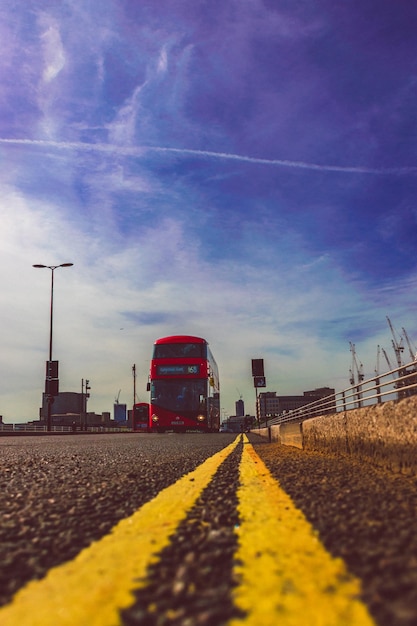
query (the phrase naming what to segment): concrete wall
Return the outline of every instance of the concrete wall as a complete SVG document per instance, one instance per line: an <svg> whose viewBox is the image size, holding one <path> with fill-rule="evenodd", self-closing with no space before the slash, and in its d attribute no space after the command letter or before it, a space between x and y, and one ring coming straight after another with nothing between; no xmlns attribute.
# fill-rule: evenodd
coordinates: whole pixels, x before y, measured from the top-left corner
<svg viewBox="0 0 417 626"><path fill-rule="evenodd" d="M306 450L323 451L333 454L347 454L391 470L411 475L417 475L417 395L397 402L391 402L307 420L302 424L284 424L267 429L253 430L253 432L285 445L295 446Z"/></svg>
<svg viewBox="0 0 417 626"><path fill-rule="evenodd" d="M255 429L251 429L251 432L268 439L272 442L276 442L284 445L295 446L293 447L303 448L303 445L301 424L297 423L286 423L288 424L274 425L267 428Z"/></svg>

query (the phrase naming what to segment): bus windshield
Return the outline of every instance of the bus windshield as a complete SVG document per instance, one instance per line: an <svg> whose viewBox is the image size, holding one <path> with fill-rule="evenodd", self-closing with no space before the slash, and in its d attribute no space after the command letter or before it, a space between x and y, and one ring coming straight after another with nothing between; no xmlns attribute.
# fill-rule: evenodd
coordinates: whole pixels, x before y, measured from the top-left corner
<svg viewBox="0 0 417 626"><path fill-rule="evenodd" d="M176 411L203 411L206 403L206 392L207 382L201 379L185 380L180 380L154 380L151 384L151 402L163 408Z"/></svg>
<svg viewBox="0 0 417 626"><path fill-rule="evenodd" d="M154 346L154 351L153 358L203 358L207 358L207 346L202 343L171 343L169 344L158 344Z"/></svg>

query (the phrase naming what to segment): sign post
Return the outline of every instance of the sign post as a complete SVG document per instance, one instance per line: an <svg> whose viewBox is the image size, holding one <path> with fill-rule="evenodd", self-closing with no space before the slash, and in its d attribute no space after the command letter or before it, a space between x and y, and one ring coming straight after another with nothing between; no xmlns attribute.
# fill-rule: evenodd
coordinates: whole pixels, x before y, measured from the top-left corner
<svg viewBox="0 0 417 626"><path fill-rule="evenodd" d="M256 416L258 427L260 429L260 420L258 400L258 388L262 388L266 387L266 380L264 374L264 363L263 359L252 359L252 374L254 382L254 386L256 391Z"/></svg>

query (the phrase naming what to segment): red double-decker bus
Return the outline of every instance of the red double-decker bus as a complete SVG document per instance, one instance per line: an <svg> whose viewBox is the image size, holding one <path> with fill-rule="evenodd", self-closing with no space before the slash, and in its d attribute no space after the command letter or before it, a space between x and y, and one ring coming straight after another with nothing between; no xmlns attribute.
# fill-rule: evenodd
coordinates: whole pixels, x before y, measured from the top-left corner
<svg viewBox="0 0 417 626"><path fill-rule="evenodd" d="M184 432L188 430L197 430L207 432L219 431L220 419L220 404L218 368L205 339L186 335L163 337L155 341L150 368L149 384L150 396L150 431L163 432L169 430Z"/></svg>
<svg viewBox="0 0 417 626"><path fill-rule="evenodd" d="M141 402L142 403L136 403L133 407L133 430L141 432L150 432L150 417L149 404Z"/></svg>

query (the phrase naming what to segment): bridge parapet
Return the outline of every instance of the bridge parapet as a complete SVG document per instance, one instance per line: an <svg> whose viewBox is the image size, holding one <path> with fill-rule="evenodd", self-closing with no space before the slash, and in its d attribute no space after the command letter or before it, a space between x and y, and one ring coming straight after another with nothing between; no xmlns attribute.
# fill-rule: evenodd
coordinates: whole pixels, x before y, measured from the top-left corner
<svg viewBox="0 0 417 626"><path fill-rule="evenodd" d="M329 415L319 416L306 420L302 423L285 423L258 430L254 429L253 432L285 445L295 446L306 450L323 451L332 454L352 455L358 460L363 460L396 472L417 476L417 396L398 400Z"/></svg>

